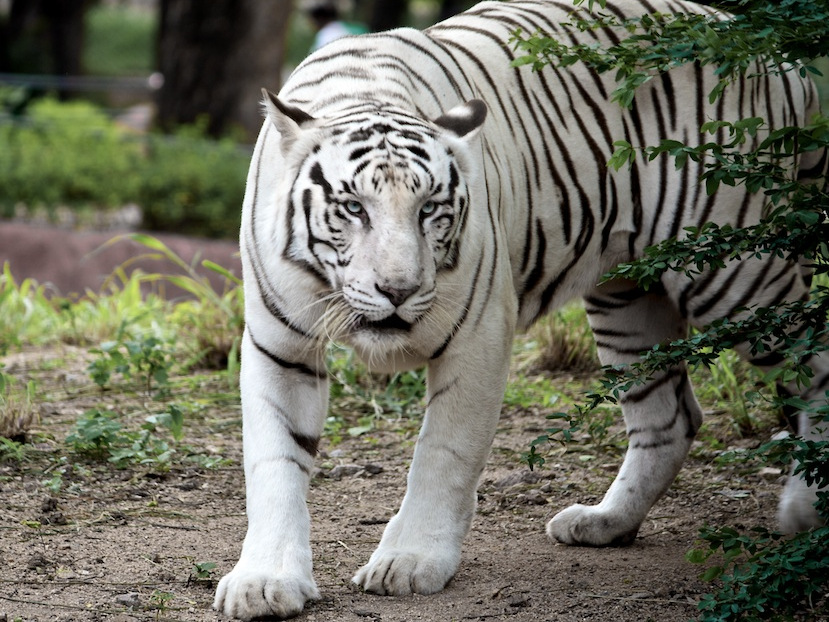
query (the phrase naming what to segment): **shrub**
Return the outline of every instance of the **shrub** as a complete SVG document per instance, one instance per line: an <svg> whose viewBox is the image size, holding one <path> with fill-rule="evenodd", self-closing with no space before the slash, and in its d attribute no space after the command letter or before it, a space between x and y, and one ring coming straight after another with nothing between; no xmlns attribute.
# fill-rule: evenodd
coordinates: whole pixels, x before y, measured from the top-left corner
<svg viewBox="0 0 829 622"><path fill-rule="evenodd" d="M143 227L150 230L191 233L216 238L233 238L238 235L245 180L250 156L230 140L210 141L202 138L200 128L183 128L172 137L151 136L147 143L146 157L139 171L140 181L135 200L143 209Z"/></svg>
<svg viewBox="0 0 829 622"><path fill-rule="evenodd" d="M682 240L674 238L646 250L646 256L618 267L607 277L631 278L646 288L668 270L682 271L693 278L704 270L722 268L725 259L773 254L810 263L818 274L828 273L826 177L812 184L799 184L790 177L790 160L797 151L829 149L829 119L819 115L806 126L780 128L767 133L757 148L740 154L738 148L744 137L756 135L765 121L753 118L733 122L709 121L699 131L711 133L727 128L730 138L723 145L712 142L697 148L664 139L660 145L635 147L621 139L609 164L618 169L637 158L673 157L677 167L708 157L703 179L709 194L721 184L744 184L749 191L763 191L768 198L769 212L758 225L744 228L708 224L687 230ZM605 49L595 45L568 46L540 34L527 38L517 32L514 45L528 53L517 62L540 67L550 62L563 67L583 61L599 72L614 70L618 86L610 98L624 106L632 105L636 88L671 67L690 62L716 65L720 82L708 97L714 102L735 77L750 74L756 61L773 71L817 72L813 66L796 64L825 54L829 33L829 3L800 0L779 3L766 0L735 0L722 3L740 13L729 20L713 21L704 16L648 15L621 25L629 34ZM708 570L702 578L721 580L721 587L702 599L699 606L703 621L824 619L826 612L829 528L819 529L789 538L760 527L748 535L727 527L700 532L709 549L692 552L690 560L701 563L717 552L723 563ZM813 299L754 309L744 320L720 319L687 338L652 348L637 364L605 368L601 390L591 395L582 412L606 401L616 402L621 392L684 360L691 365L713 365L724 350L738 343L748 343L753 354L775 349L785 355L785 365L764 377L766 383L777 381L808 386L813 373L808 364L810 355L829 349L826 319L829 314L829 289L819 284L813 287ZM825 520L829 515L829 442L792 437L768 443L756 451L766 462L795 463L795 472L820 488L816 509ZM810 404L799 398L780 396L776 403L809 413L826 424L829 420L826 396ZM569 426L554 428L535 442L525 457L532 466L543 461L534 447L549 437L572 435L572 417L560 415ZM601 14L599 24L619 25L610 14ZM595 24L575 18L573 26L590 30ZM603 9L605 0L595 0Z"/></svg>
<svg viewBox="0 0 829 622"><path fill-rule="evenodd" d="M125 140L123 132L98 109L89 103L78 101L62 103L49 99L44 99L31 104L26 122L0 125L0 191L0 202L5 216L11 216L16 205L53 208L59 205L94 206L120 206L136 193L134 173L138 167L141 155L139 142Z"/></svg>
<svg viewBox="0 0 829 622"><path fill-rule="evenodd" d="M171 136L137 136L109 119L101 110L87 102L60 103L49 98L31 104L28 116L0 125L0 216L13 217L18 206L54 210L58 205L76 209L116 209L128 204L138 204L144 212L143 228L214 237L235 237L238 232L249 154L230 140L215 141L204 138L201 126L188 127Z"/></svg>

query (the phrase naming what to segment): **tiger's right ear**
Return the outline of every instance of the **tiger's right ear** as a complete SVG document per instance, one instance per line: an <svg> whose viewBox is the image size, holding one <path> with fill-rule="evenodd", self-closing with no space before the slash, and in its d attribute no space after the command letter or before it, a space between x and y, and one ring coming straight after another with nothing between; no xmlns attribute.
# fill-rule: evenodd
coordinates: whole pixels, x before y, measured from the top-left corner
<svg viewBox="0 0 829 622"><path fill-rule="evenodd" d="M462 138L470 139L478 133L487 115L487 106L482 100L473 99L465 103L458 105L434 120L435 124L450 132L456 136Z"/></svg>
<svg viewBox="0 0 829 622"><path fill-rule="evenodd" d="M300 109L283 103L275 94L263 88L263 105L267 116L279 131L282 139L281 144L283 153L287 153L300 136L303 130L313 126L316 119Z"/></svg>

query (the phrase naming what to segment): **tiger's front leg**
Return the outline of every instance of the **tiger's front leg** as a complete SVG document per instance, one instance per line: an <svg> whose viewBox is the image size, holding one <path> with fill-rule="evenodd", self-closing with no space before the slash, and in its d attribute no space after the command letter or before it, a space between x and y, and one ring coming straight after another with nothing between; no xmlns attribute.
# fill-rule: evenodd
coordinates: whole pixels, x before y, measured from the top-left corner
<svg viewBox="0 0 829 622"><path fill-rule="evenodd" d="M233 570L220 581L213 607L226 615L245 620L265 616L290 617L299 613L307 601L318 597L318 591L312 575L309 516L306 499L313 463L327 407L328 383L324 372L315 367L317 358L309 355L302 361L283 359L272 344L255 341L249 329L245 333L242 345L241 389L243 412L243 436L248 526L240 558Z"/></svg>
<svg viewBox="0 0 829 622"><path fill-rule="evenodd" d="M512 334L499 335L497 329L490 333L482 329L477 337L470 335L463 349L448 352L430 365L428 375L427 413L417 442L407 484L407 490L399 511L386 527L380 543L367 564L358 571L353 581L369 592L392 595L429 594L442 590L455 573L459 564L463 539L468 531L475 511L477 483L485 464L497 425L507 377Z"/></svg>

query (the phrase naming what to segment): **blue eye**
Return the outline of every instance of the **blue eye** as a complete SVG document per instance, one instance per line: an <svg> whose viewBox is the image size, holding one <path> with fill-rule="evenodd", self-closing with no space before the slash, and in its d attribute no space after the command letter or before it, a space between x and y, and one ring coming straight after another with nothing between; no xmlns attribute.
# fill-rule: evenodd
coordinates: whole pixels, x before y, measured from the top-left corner
<svg viewBox="0 0 829 622"><path fill-rule="evenodd" d="M437 210L437 206L434 202L428 201L422 205L420 212L422 216L428 216L432 214Z"/></svg>
<svg viewBox="0 0 829 622"><path fill-rule="evenodd" d="M348 201L345 205L345 209L349 214L354 215L359 215L363 213L364 209L362 205L357 201Z"/></svg>

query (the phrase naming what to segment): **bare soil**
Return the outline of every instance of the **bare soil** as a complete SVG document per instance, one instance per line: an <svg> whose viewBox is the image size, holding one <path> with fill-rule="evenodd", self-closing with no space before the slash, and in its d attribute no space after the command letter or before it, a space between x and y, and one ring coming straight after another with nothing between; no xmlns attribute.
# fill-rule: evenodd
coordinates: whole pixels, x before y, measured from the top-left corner
<svg viewBox="0 0 829 622"><path fill-rule="evenodd" d="M505 411L479 491L479 505L458 573L443 592L434 596L380 597L360 592L349 580L367 559L401 500L418 425L410 420L381 421L373 432L324 444L310 493L315 571L322 599L309 605L298 620L360 622L473 620L546 621L683 621L695 618L697 600L708 587L697 579L702 569L684 560L702 524L772 525L781 478L775 473L712 465L714 452L700 441L672 489L652 511L634 544L624 548L590 549L552 544L544 535L545 522L570 503L598 501L620 463L620 452L578 444L554 451L541 471L530 472L519 456L544 427L544 412ZM22 379L35 378L44 395L34 449L25 460L0 463L0 620L48 621L225 620L210 609L216 580L234 566L245 530L240 411L236 398L206 400L204 410L187 420L185 442L200 451L220 454L231 464L214 470L178 464L166 472L140 465L123 469L68 453L63 440L80 413L100 404L126 412L136 408L136 395L100 393L84 374L83 351L67 348L22 352L0 359L8 372ZM193 399L224 391L218 379L194 379L186 397ZM194 563L215 562L216 568L207 579L196 577ZM64 471L62 488L55 494L43 485L59 471ZM763 439L744 439L748 445Z"/></svg>

